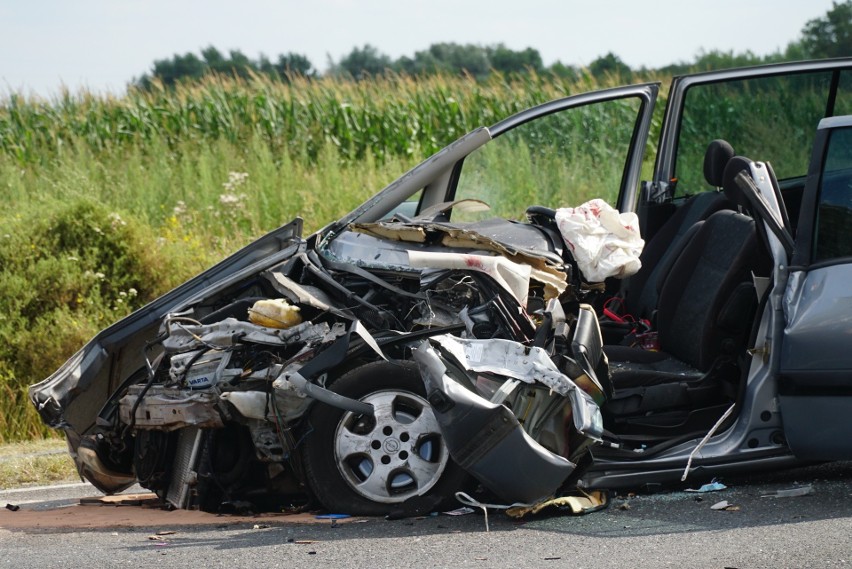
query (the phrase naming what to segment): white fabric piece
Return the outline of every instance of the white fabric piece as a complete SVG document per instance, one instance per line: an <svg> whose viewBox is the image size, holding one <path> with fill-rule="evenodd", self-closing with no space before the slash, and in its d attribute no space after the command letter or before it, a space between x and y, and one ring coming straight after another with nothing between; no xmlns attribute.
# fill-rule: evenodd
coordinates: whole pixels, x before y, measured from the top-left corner
<svg viewBox="0 0 852 569"><path fill-rule="evenodd" d="M556 211L555 219L563 239L569 248L584 278L589 282L601 282L610 277L624 278L636 273L642 267L639 258L644 245L638 227L638 216L633 212L620 213L601 199L593 199L577 207L571 208L561 208Z"/></svg>

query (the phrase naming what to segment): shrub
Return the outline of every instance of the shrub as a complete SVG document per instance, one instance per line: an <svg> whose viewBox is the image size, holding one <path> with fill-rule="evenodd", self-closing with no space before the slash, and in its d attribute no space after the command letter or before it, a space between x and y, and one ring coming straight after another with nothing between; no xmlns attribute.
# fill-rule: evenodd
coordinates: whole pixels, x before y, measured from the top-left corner
<svg viewBox="0 0 852 569"><path fill-rule="evenodd" d="M0 237L0 384L3 401L0 411L0 440L35 434L40 429L24 425L30 404L24 403L26 386L47 376L95 333L163 292L186 277L177 259L161 254L157 241L150 229L98 203L85 199L76 199L64 204L56 201L14 215L3 222L7 232Z"/></svg>

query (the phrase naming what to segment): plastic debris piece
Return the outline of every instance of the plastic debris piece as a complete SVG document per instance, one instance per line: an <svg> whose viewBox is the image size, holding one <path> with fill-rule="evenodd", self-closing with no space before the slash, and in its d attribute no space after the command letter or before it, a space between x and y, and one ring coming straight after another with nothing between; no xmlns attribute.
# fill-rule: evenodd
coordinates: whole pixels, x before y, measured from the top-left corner
<svg viewBox="0 0 852 569"><path fill-rule="evenodd" d="M575 515L579 515L593 512L604 508L608 502L607 494L602 491L593 491L588 493L580 491L582 495L576 496L565 496L544 500L536 504L529 506L518 506L510 508L506 510L507 515L514 518L520 518L528 514L536 514L545 509L545 508L554 507L560 510L567 511Z"/></svg>
<svg viewBox="0 0 852 569"><path fill-rule="evenodd" d="M268 524L254 524L253 527L253 529L257 530L262 529L266 529L270 527L270 525Z"/></svg>
<svg viewBox="0 0 852 569"><path fill-rule="evenodd" d="M20 506L9 503L7 503L5 507L8 510L15 512L19 510L20 510Z"/></svg>
<svg viewBox="0 0 852 569"><path fill-rule="evenodd" d="M727 500L723 500L712 505L711 508L713 510L723 510L730 506Z"/></svg>
<svg viewBox="0 0 852 569"><path fill-rule="evenodd" d="M697 489L685 489L686 492L700 493L704 493L717 491L721 491L727 489L727 486L718 481L714 479L709 483L703 485Z"/></svg>
<svg viewBox="0 0 852 569"><path fill-rule="evenodd" d="M176 532L172 530L161 530L163 531L159 531L154 535L161 536L174 535Z"/></svg>
<svg viewBox="0 0 852 569"><path fill-rule="evenodd" d="M689 455L685 469L681 478L681 482L685 481L689 474L693 459L733 412L736 407L736 403L733 403L717 421L710 430L698 444Z"/></svg>
<svg viewBox="0 0 852 569"><path fill-rule="evenodd" d="M445 515L456 516L468 515L473 513L476 511L472 508L468 507L464 506L466 507L462 507L449 511L443 512Z"/></svg>
<svg viewBox="0 0 852 569"><path fill-rule="evenodd" d="M299 313L299 307L291 305L284 299L266 299L258 300L248 311L248 317L250 322L264 327L282 329L291 327L301 323L302 319Z"/></svg>
<svg viewBox="0 0 852 569"><path fill-rule="evenodd" d="M314 516L317 519L330 519L334 520L350 518L352 516L348 514L336 514L331 513L327 514L322 514Z"/></svg>
<svg viewBox="0 0 852 569"><path fill-rule="evenodd" d="M809 483L809 485L787 489L782 489L770 494L762 495L762 497L776 498L793 497L797 497L809 495L813 493L813 487Z"/></svg>

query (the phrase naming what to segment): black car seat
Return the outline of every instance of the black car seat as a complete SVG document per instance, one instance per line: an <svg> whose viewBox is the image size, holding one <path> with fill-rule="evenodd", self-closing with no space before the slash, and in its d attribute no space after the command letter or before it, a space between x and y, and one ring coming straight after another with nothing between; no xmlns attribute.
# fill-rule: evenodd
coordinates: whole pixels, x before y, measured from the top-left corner
<svg viewBox="0 0 852 569"><path fill-rule="evenodd" d="M768 274L769 258L759 241L755 221L747 215L730 210L720 210L694 225L659 289L657 317L660 351L651 351L620 345L604 346L610 365L613 395L604 408L605 412L623 423L654 423L647 416L653 411L681 409L682 413L670 415L662 420L662 428L685 428L686 417L694 410L727 404L734 395L740 375L737 359L744 351L757 306L752 274ZM729 161L723 176L726 193L733 203L743 203L742 191L735 181L738 172L748 170L749 160L734 159Z"/></svg>
<svg viewBox="0 0 852 569"><path fill-rule="evenodd" d="M715 212L733 207L721 191L725 167L734 154L734 150L730 144L723 140L714 140L708 145L704 158L703 170L706 181L717 191L702 192L686 200L650 239L646 240L640 259L642 266L638 272L622 282L621 290L623 305L620 313L629 314L638 319L651 319L657 306L661 283L673 260L685 245L690 230L696 223L705 219Z"/></svg>

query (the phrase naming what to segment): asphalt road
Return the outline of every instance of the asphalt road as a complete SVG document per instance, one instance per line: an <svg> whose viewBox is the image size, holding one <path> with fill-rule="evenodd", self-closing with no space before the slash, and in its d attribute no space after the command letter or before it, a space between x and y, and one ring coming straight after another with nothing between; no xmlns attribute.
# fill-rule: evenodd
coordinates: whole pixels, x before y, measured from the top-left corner
<svg viewBox="0 0 852 569"><path fill-rule="evenodd" d="M173 568L296 567L370 568L385 567L526 567L613 568L705 567L709 568L852 567L852 463L839 463L746 478L726 478L727 491L699 495L677 491L614 497L608 509L584 516L544 516L515 521L493 511L489 516L490 532L486 533L483 515L452 517L443 515L404 520L369 519L359 523L270 524L232 523L222 516L220 525L198 527L168 526L168 512L162 513L162 524L148 528L111 528L92 530L0 530L0 567L28 568L57 567L79 568L160 566ZM82 494L92 495L90 487L71 486L48 493L42 491L36 502L24 493L0 493L1 506L13 498L25 503L23 508L45 508L74 502ZM810 495L794 497L765 497L775 492L811 484ZM725 499L736 509L716 511L710 505ZM152 533L170 529L176 533L151 540Z"/></svg>

